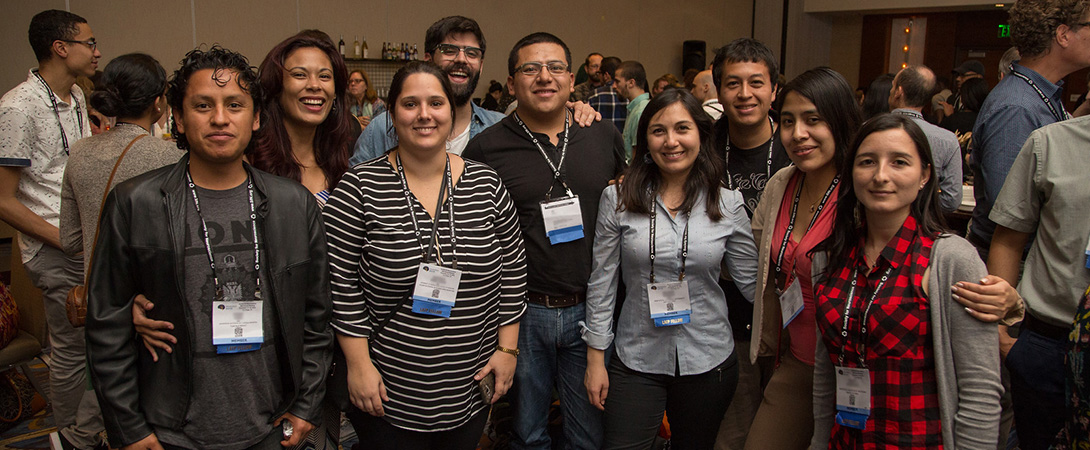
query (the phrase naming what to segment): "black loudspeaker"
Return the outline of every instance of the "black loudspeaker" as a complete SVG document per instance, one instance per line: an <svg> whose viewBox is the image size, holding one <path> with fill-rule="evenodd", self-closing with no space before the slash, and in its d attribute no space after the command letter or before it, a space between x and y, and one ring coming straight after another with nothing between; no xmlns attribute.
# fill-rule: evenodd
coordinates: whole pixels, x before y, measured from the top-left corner
<svg viewBox="0 0 1090 450"><path fill-rule="evenodd" d="M701 40L688 40L683 42L682 73L683 74L690 69L694 69L701 72L707 68L706 55L706 42Z"/></svg>

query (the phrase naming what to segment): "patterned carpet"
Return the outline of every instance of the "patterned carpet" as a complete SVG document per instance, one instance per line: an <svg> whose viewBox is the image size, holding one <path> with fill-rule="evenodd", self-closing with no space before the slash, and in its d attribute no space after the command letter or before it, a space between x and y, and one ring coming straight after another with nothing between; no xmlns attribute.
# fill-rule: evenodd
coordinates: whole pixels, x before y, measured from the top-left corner
<svg viewBox="0 0 1090 450"><path fill-rule="evenodd" d="M50 410L47 408L36 415L19 423L12 428L0 434L0 449L51 449L49 434L56 431ZM43 362L36 360L30 367L32 374L47 391L49 387L48 376L48 370Z"/></svg>

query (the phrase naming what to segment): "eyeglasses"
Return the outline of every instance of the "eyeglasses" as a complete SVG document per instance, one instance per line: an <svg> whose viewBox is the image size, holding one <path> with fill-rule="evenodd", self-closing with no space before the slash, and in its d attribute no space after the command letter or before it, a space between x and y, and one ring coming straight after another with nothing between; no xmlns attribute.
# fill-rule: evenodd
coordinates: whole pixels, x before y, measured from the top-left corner
<svg viewBox="0 0 1090 450"><path fill-rule="evenodd" d="M1090 26L1090 22L1083 22L1079 23L1076 23L1073 28L1078 28Z"/></svg>
<svg viewBox="0 0 1090 450"><path fill-rule="evenodd" d="M568 72L568 67L565 63L558 61L551 61L546 63L538 62L527 62L516 67L515 72L527 76L534 77L541 73L543 67L547 69L552 75L562 75Z"/></svg>
<svg viewBox="0 0 1090 450"><path fill-rule="evenodd" d="M436 46L436 51L445 56L452 58L457 57L460 52L464 52L467 59L474 60L482 58L484 52L481 48L469 46L462 47L451 44L440 44Z"/></svg>
<svg viewBox="0 0 1090 450"><path fill-rule="evenodd" d="M362 79L349 79L348 82L350 84L357 84L362 83L365 81Z"/></svg>
<svg viewBox="0 0 1090 450"><path fill-rule="evenodd" d="M70 43L77 43L81 44L86 45L94 52L97 48L97 41L93 38L92 38L85 41L73 40L62 39L59 41Z"/></svg>

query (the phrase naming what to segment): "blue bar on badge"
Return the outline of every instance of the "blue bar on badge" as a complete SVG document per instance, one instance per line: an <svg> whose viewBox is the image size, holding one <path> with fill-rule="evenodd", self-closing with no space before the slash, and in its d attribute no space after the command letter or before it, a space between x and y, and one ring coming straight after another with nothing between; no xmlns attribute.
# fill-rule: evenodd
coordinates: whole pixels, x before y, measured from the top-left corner
<svg viewBox="0 0 1090 450"><path fill-rule="evenodd" d="M216 345L217 354L227 354L247 352L257 350L261 348L261 343L255 344L236 344Z"/></svg>
<svg viewBox="0 0 1090 450"><path fill-rule="evenodd" d="M556 244L569 242L584 238L584 229L582 225L577 225L570 227L562 228L551 231L547 233L551 245L556 245Z"/></svg>
<svg viewBox="0 0 1090 450"><path fill-rule="evenodd" d="M836 416L836 423L840 425L856 429L862 430L866 428L866 424L869 416L867 415L853 413L845 411L839 411Z"/></svg>
<svg viewBox="0 0 1090 450"><path fill-rule="evenodd" d="M425 300L420 300L414 299L412 306L412 312L422 314L448 318L450 317L452 307L445 305Z"/></svg>
<svg viewBox="0 0 1090 450"><path fill-rule="evenodd" d="M455 305L455 303L451 301L445 301L438 299L429 297L421 296L414 295L412 298L414 302L424 302L445 306L449 309Z"/></svg>
<svg viewBox="0 0 1090 450"><path fill-rule="evenodd" d="M256 344L260 344L264 341L263 337L249 337L247 338L225 338L213 339L213 345L235 345Z"/></svg>
<svg viewBox="0 0 1090 450"><path fill-rule="evenodd" d="M690 322L690 314L683 314L681 315L675 315L660 317L653 318L655 326L658 327L671 326L685 324Z"/></svg>

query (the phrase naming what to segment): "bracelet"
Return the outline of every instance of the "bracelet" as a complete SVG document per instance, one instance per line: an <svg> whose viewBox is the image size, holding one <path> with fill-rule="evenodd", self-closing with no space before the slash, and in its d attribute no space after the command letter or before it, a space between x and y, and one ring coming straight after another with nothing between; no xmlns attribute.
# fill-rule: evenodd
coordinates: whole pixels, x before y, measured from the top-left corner
<svg viewBox="0 0 1090 450"><path fill-rule="evenodd" d="M512 349L506 348L502 346L498 345L496 347L496 351L497 351L509 354L517 358L518 357L520 352L518 348Z"/></svg>

